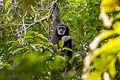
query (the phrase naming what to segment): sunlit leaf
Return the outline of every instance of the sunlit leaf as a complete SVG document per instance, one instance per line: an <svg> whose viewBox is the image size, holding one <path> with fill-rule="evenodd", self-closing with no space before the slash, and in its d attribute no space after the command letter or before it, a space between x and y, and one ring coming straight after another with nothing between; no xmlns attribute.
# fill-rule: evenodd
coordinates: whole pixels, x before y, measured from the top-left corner
<svg viewBox="0 0 120 80"><path fill-rule="evenodd" d="M102 48L96 49L95 53L94 51L93 59L99 55L102 54L109 54L107 55L112 54L117 54L117 53L120 49L119 45L120 46L119 40L120 42L120 37L119 37L112 39L108 40L108 42L103 44L101 47Z"/></svg>
<svg viewBox="0 0 120 80"><path fill-rule="evenodd" d="M5 10L7 11L8 8L10 4L10 0L7 0L5 4Z"/></svg>
<svg viewBox="0 0 120 80"><path fill-rule="evenodd" d="M10 64L0 64L0 67L5 67L12 66Z"/></svg>
<svg viewBox="0 0 120 80"><path fill-rule="evenodd" d="M119 22L115 22L113 25L113 27L116 33L119 34L120 34L120 22L118 21Z"/></svg>
<svg viewBox="0 0 120 80"><path fill-rule="evenodd" d="M114 57L110 63L109 68L109 72L113 78L114 78L116 74L116 70L115 65L116 59Z"/></svg>
<svg viewBox="0 0 120 80"><path fill-rule="evenodd" d="M64 69L62 68L66 65L64 64L65 62L65 58L61 56L57 55L56 57L55 55L55 58L51 64L50 64L52 68L52 69L57 70Z"/></svg>
<svg viewBox="0 0 120 80"><path fill-rule="evenodd" d="M101 7L103 7L105 10L105 12L111 12L115 10L118 6L120 2L119 0L102 0Z"/></svg>
<svg viewBox="0 0 120 80"><path fill-rule="evenodd" d="M58 50L58 45L57 44L53 46L54 51L55 50Z"/></svg>
<svg viewBox="0 0 120 80"><path fill-rule="evenodd" d="M97 48L97 47L101 41L109 37L109 36L113 36L111 35L115 34L115 32L111 30L107 31L108 30L104 31L97 36L95 38L90 44L90 49L93 50L96 48Z"/></svg>
<svg viewBox="0 0 120 80"><path fill-rule="evenodd" d="M100 75L101 73L96 71L91 74L89 74L87 79L84 80L89 80L89 79L93 80L97 80L95 79L100 80L101 80L101 76Z"/></svg>
<svg viewBox="0 0 120 80"><path fill-rule="evenodd" d="M120 64L120 51L118 54L118 59Z"/></svg>
<svg viewBox="0 0 120 80"><path fill-rule="evenodd" d="M63 51L64 49L72 52L72 49L65 47L64 46Z"/></svg>
<svg viewBox="0 0 120 80"><path fill-rule="evenodd" d="M27 40L28 39L33 39L35 37L33 36L26 36L23 38Z"/></svg>
<svg viewBox="0 0 120 80"><path fill-rule="evenodd" d="M59 47L61 47L61 49L64 45L64 41L60 40L59 43Z"/></svg>
<svg viewBox="0 0 120 80"><path fill-rule="evenodd" d="M12 53L13 55L18 52L24 49L25 48L19 48L17 49Z"/></svg>

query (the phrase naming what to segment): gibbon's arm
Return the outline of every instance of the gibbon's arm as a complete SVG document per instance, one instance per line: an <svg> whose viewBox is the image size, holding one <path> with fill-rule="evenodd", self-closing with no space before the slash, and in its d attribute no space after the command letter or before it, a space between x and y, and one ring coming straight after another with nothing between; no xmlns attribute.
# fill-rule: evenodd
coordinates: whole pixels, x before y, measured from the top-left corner
<svg viewBox="0 0 120 80"><path fill-rule="evenodd" d="M59 9L58 5L55 1L53 2L54 10L53 23L53 28L55 29L56 26L61 23L59 12L60 9Z"/></svg>
<svg viewBox="0 0 120 80"><path fill-rule="evenodd" d="M63 41L67 41L71 39L71 37L69 36L63 36L62 39Z"/></svg>
<svg viewBox="0 0 120 80"><path fill-rule="evenodd" d="M70 48L72 50L73 49L72 42L72 38L69 36L64 36L63 35L62 40L65 41L65 47ZM71 58L73 53L72 51L66 50L65 49L65 53Z"/></svg>

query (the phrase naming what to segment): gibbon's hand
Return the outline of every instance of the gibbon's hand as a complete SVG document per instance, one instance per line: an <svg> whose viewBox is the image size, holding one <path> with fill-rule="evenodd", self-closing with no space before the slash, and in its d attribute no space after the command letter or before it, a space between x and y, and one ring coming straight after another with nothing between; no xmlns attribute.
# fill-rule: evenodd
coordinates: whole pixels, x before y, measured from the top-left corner
<svg viewBox="0 0 120 80"><path fill-rule="evenodd" d="M67 41L71 39L71 37L69 36L63 36L62 39L63 41Z"/></svg>
<svg viewBox="0 0 120 80"><path fill-rule="evenodd" d="M56 7L57 3L58 2L54 1L52 3L54 9Z"/></svg>
<svg viewBox="0 0 120 80"><path fill-rule="evenodd" d="M57 9L60 10L56 1L54 1L52 2L53 8L53 9Z"/></svg>

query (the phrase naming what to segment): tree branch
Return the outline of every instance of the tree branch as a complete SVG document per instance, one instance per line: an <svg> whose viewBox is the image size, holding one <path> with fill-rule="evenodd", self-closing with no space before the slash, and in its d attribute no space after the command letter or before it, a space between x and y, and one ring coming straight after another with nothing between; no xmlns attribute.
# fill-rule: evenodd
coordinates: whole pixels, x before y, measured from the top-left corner
<svg viewBox="0 0 120 80"><path fill-rule="evenodd" d="M54 10L53 3L50 7L49 15L42 18L43 19L37 20L36 21L37 16L35 17L34 22L35 23L29 24L25 24L24 22L24 25L24 26L29 26L27 27L26 27L26 31L27 30L31 28L33 26L42 22L46 20L47 21L50 19ZM34 13L35 12L36 13L35 9L32 7L31 7ZM12 24L15 25L20 25L18 26L23 25L23 24L22 24ZM18 31L21 33L25 31L25 30L21 30L22 31ZM57 3L59 0L56 0Z"/></svg>

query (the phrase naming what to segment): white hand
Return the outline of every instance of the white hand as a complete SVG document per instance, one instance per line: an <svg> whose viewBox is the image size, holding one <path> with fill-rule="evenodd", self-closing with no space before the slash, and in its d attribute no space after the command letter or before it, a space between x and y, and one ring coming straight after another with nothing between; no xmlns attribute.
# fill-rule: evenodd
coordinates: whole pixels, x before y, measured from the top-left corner
<svg viewBox="0 0 120 80"><path fill-rule="evenodd" d="M67 41L71 39L71 37L69 36L63 36L62 39L63 41Z"/></svg>

